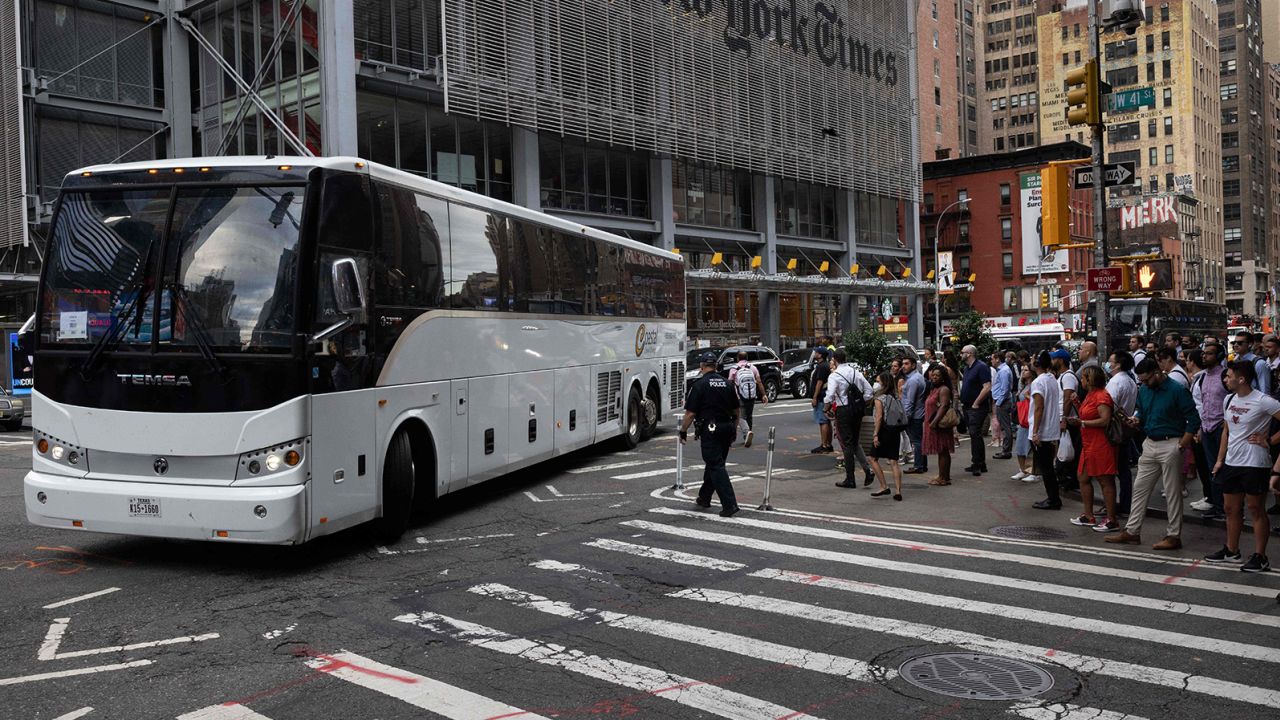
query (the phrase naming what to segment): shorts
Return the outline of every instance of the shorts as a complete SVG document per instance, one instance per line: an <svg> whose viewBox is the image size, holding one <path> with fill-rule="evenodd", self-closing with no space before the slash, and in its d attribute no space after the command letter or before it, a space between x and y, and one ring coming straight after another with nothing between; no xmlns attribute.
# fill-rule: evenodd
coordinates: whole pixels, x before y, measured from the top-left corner
<svg viewBox="0 0 1280 720"><path fill-rule="evenodd" d="M821 425L827 424L831 423L824 413L824 406L821 402L818 406L812 409L813 417L816 424Z"/></svg>
<svg viewBox="0 0 1280 720"><path fill-rule="evenodd" d="M1215 476L1215 480L1219 483L1224 494L1264 495L1269 492L1270 468L1262 467L1246 467L1224 466L1220 472Z"/></svg>

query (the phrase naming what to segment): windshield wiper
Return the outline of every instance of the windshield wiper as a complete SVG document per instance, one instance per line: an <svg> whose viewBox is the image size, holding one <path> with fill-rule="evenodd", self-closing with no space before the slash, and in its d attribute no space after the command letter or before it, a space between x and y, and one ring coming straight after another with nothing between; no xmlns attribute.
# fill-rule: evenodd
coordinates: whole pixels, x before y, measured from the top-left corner
<svg viewBox="0 0 1280 720"><path fill-rule="evenodd" d="M173 295L175 300L174 307L177 315L181 316L186 325L191 331L197 347L202 357L219 376L225 380L227 373L227 368L221 361L213 349L212 340L202 322L195 312L188 312L189 299L184 286L177 282L168 284L167 288Z"/></svg>
<svg viewBox="0 0 1280 720"><path fill-rule="evenodd" d="M142 302L147 285L146 274L150 265L153 249L156 243L154 239L148 246L141 263L137 267L137 272L143 273L141 278L130 277L130 281L123 292L132 292L133 296L116 316L124 321L114 323L107 333L100 338L91 349L80 369L81 378L87 381L105 352L114 349L128 332L131 325L135 333L140 329L145 307Z"/></svg>

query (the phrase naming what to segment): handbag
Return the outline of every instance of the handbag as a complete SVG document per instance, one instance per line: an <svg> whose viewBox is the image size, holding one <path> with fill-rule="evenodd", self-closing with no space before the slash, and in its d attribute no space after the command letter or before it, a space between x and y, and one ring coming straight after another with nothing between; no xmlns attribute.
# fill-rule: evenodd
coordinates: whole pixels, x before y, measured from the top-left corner
<svg viewBox="0 0 1280 720"><path fill-rule="evenodd" d="M1029 398L1021 400L1016 403L1017 420L1020 427L1029 429L1030 409L1031 402Z"/></svg>

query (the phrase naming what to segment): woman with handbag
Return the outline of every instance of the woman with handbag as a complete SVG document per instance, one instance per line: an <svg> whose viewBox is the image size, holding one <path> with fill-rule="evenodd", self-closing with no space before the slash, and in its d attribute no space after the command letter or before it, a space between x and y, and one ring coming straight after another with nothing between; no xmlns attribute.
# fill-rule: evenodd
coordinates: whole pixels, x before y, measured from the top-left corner
<svg viewBox="0 0 1280 720"><path fill-rule="evenodd" d="M926 400L922 448L924 453L936 455L939 469L939 476L929 481L929 485L944 486L951 484L950 470L952 453L956 450L957 442L954 430L959 421L959 415L953 405L954 392L950 380L950 376L945 367L936 365L930 369L929 378L932 387Z"/></svg>
<svg viewBox="0 0 1280 720"><path fill-rule="evenodd" d="M1112 418L1114 403L1106 389L1107 377L1098 366L1086 366L1081 372L1085 395L1078 417L1066 419L1069 426L1080 425L1082 447L1079 456L1078 475L1080 479L1080 490L1084 509L1081 515L1071 520L1072 524L1091 528L1097 532L1114 532L1120 529L1116 513L1116 488L1114 480L1117 473L1116 448L1108 438L1107 430ZM1102 489L1107 518L1101 522L1094 516L1093 479L1097 479Z"/></svg>
<svg viewBox="0 0 1280 720"><path fill-rule="evenodd" d="M1031 367L1024 365L1020 372L1020 389L1017 395L1016 408L1017 432L1014 447L1014 451L1019 468L1019 472L1013 475L1010 479L1031 483L1040 482L1040 478L1034 474L1029 428L1031 400L1031 384L1035 378L1035 374Z"/></svg>

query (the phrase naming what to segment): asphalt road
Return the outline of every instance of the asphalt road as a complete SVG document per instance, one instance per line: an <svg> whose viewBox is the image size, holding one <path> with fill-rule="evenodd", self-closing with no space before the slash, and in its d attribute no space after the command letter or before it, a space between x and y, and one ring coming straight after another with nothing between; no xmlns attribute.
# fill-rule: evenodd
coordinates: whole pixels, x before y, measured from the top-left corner
<svg viewBox="0 0 1280 720"><path fill-rule="evenodd" d="M816 441L806 408L792 401L757 410L757 427L777 426L771 513L759 512L767 443L730 452L744 512L726 521L689 503L700 473L690 470L690 491L673 492L675 442L670 428L632 453L584 452L445 499L394 547L379 547L358 530L296 549L227 546L52 531L26 525L21 494L31 446L23 433L0 434L0 575L1 719L140 718L226 719L591 717L729 718L1180 718L1280 716L1280 579L1205 565L1197 559L1222 543L1218 530L1188 525L1179 554L1104 545L1099 535L1067 524L1071 512L1036 513L1036 488L1008 480L1012 463L991 463L998 472L935 489L911 475L901 504L838 488L831 457L807 454ZM938 652L959 655L905 674L960 694L957 698L909 684L902 669L904 662ZM995 525L1040 530L1049 540L1023 540L992 535ZM1042 691L1026 699L974 699L1020 689ZM1162 521L1150 520L1144 538L1160 539ZM1009 659L1035 661L1025 668L1006 667Z"/></svg>

